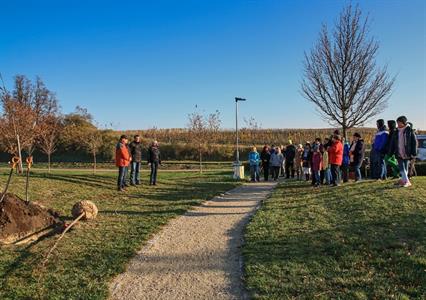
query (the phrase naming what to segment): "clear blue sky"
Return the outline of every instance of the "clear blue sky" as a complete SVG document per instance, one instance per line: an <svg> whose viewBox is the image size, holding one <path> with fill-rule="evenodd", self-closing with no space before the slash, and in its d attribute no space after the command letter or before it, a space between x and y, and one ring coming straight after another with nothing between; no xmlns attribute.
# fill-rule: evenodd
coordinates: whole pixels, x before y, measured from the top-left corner
<svg viewBox="0 0 426 300"><path fill-rule="evenodd" d="M329 127L317 115L312 104L307 102L299 93L303 56L304 51L308 51L316 40L322 23L332 24L347 1L332 0L316 1L253 0L169 1L157 0L143 1L21 1L0 0L0 71L10 87L13 75L24 74L33 79L37 74L42 77L50 89L56 92L65 113L73 111L76 105L86 107L101 125L112 123L115 129L134 129L156 127L185 127L188 115L196 105L207 112L221 110L224 127L231 128L234 123L233 97L239 96L249 99L241 107L241 118L253 116L263 127L284 128L300 128ZM390 72L398 75L394 91L387 108L380 117L390 119L404 113L419 128L426 129L426 1L381 0L359 2L361 9L372 16L372 34L380 40L379 64L388 63Z"/></svg>

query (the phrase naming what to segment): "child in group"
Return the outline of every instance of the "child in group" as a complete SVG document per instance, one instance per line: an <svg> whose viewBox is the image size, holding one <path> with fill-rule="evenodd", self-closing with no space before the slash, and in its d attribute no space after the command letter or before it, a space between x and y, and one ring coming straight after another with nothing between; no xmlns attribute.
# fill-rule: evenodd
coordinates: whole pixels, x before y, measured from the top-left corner
<svg viewBox="0 0 426 300"><path fill-rule="evenodd" d="M342 138L343 146L343 157L341 169L343 182L345 183L349 181L349 176L350 156L350 145L348 141L344 138Z"/></svg>
<svg viewBox="0 0 426 300"><path fill-rule="evenodd" d="M303 152L302 156L302 160L303 172L305 176L306 181L309 181L310 179L311 170L310 166L311 160L311 146L310 142L306 142Z"/></svg>
<svg viewBox="0 0 426 300"><path fill-rule="evenodd" d="M315 179L314 184L314 186L317 187L320 185L320 172L322 168L322 156L320 151L319 144L314 144L312 154L312 177L313 175Z"/></svg>
<svg viewBox="0 0 426 300"><path fill-rule="evenodd" d="M331 181L331 176L329 163L328 150L328 145L324 145L324 150L322 158L322 169L324 172L324 176L326 184L329 185Z"/></svg>
<svg viewBox="0 0 426 300"><path fill-rule="evenodd" d="M303 171L302 166L302 158L304 150L302 144L299 144L296 150L294 162L294 169L296 173L297 177L297 180L301 180L302 178Z"/></svg>

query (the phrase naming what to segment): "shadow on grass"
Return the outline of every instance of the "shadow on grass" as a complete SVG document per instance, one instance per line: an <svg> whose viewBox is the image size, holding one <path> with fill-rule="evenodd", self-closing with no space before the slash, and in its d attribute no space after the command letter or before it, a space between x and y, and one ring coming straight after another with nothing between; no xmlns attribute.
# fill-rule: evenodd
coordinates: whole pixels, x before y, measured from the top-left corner
<svg viewBox="0 0 426 300"><path fill-rule="evenodd" d="M112 177L111 179L106 177L94 175L86 175L88 176L80 175L75 175L71 174L67 175L51 174L42 174L36 173L31 175L32 177L39 178L43 178L71 183L99 188L115 188L116 184Z"/></svg>
<svg viewBox="0 0 426 300"><path fill-rule="evenodd" d="M349 218L343 223L326 229L310 230L303 229L284 232L280 232L271 224L273 234L261 235L248 235L247 244L244 250L245 258L249 267L256 266L258 278L250 278L249 281L256 280L266 276L269 281L264 285L256 285L258 294L284 298L301 297L313 298L322 295L327 298L354 297L359 293L369 298L386 298L394 294L402 293L414 298L420 298L425 295L426 272L425 256L426 234L425 213L396 214L379 217L374 220Z"/></svg>
<svg viewBox="0 0 426 300"><path fill-rule="evenodd" d="M163 215L171 215L169 214L176 215L180 215L186 212L186 209L174 209L172 210L158 210L142 211L122 210L103 210L99 211L99 214L112 215L127 215L131 216L133 215L142 216Z"/></svg>
<svg viewBox="0 0 426 300"><path fill-rule="evenodd" d="M142 198L147 200L162 201L168 201L191 200L195 199L206 200L213 198L217 194L219 190L224 190L233 188L235 186L231 183L215 182L191 182L187 183L183 183L179 184L176 188L171 187L167 188L163 188L159 185L151 190L153 191L147 190L136 193L129 194L128 197L135 198Z"/></svg>

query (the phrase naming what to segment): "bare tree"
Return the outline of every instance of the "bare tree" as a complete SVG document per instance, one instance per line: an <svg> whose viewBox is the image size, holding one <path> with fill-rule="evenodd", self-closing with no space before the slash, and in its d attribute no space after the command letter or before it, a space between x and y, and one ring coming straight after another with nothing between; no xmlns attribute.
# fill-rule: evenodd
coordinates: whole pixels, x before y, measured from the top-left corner
<svg viewBox="0 0 426 300"><path fill-rule="evenodd" d="M198 148L199 154L199 170L202 174L202 155L203 145L205 144L207 135L207 126L206 121L203 115L199 112L195 112L188 115L188 126L190 138L191 142L196 144Z"/></svg>
<svg viewBox="0 0 426 300"><path fill-rule="evenodd" d="M38 142L39 147L41 151L47 155L48 159L48 172L51 173L51 155L56 151L56 147L58 142L58 137L60 133L62 128L63 128L60 116L53 114L49 114L51 115L45 116L40 126L40 130Z"/></svg>
<svg viewBox="0 0 426 300"><path fill-rule="evenodd" d="M198 147L199 157L199 169L202 174L202 153L206 145L210 144L213 141L215 141L220 130L221 124L220 113L217 109L215 112L205 116L199 112L195 112L188 115L188 126L189 134L191 142L195 143Z"/></svg>
<svg viewBox="0 0 426 300"><path fill-rule="evenodd" d="M341 13L331 35L324 24L318 41L309 54L305 53L304 72L304 78L301 84L301 94L308 100L314 103L321 116L332 126L340 126L345 137L348 129L363 125L367 120L381 112L385 108L393 86L395 78L388 75L387 66L379 68L376 64L376 58L380 44L375 39L368 36L370 24L368 17L362 18L362 13L358 6L354 8L350 4Z"/></svg>
<svg viewBox="0 0 426 300"><path fill-rule="evenodd" d="M103 138L102 131L98 129L98 128L94 126L86 131L84 136L83 137L84 144L86 148L92 156L93 160L93 174L96 174L97 166L97 161L96 156L99 150L103 143Z"/></svg>

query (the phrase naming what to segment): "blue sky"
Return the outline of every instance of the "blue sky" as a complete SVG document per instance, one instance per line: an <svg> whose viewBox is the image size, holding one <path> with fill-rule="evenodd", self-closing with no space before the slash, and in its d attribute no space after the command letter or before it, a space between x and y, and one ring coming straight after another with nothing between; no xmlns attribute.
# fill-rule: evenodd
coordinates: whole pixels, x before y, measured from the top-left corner
<svg viewBox="0 0 426 300"><path fill-rule="evenodd" d="M241 119L253 117L265 128L304 128L329 127L318 117L313 105L305 100L299 93L304 51L309 51L316 40L322 23L333 24L341 10L348 2L332 0L314 1L255 0L227 1L178 0L174 1L12 1L0 0L0 71L10 87L13 75L24 74L32 78L39 74L51 90L56 92L65 113L72 111L78 105L88 108L99 124L112 124L114 129L141 129L155 126L161 128L186 126L188 113L193 112L196 105L207 113L217 109L222 113L223 127L230 128L234 125L234 96L240 96L248 99L241 107ZM372 18L372 33L380 42L378 64L388 63L391 74L399 74L388 108L379 116L388 119L404 114L419 128L426 129L426 2L421 0L405 1L359 1L360 8Z"/></svg>

